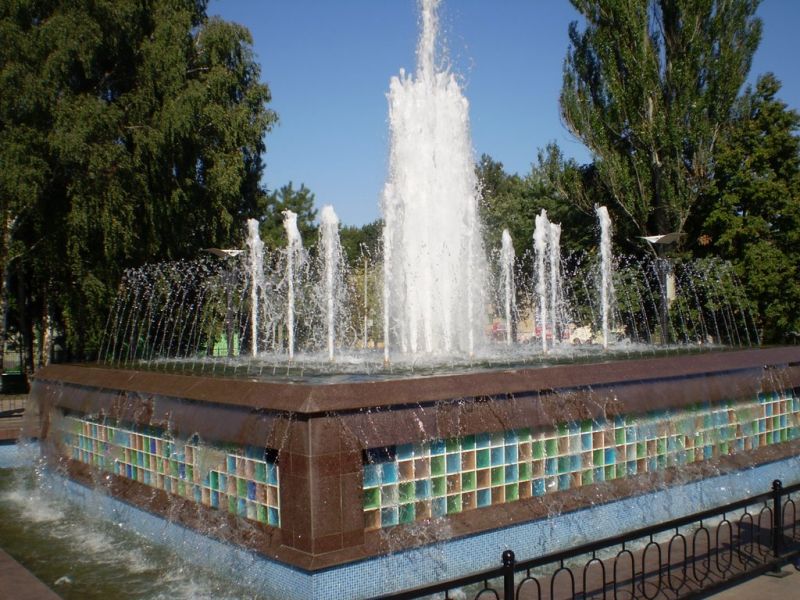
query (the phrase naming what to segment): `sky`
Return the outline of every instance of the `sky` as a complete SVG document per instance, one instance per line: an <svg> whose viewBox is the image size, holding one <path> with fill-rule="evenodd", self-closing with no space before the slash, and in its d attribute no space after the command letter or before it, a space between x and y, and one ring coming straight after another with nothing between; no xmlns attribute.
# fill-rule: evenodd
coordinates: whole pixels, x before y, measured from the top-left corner
<svg viewBox="0 0 800 600"><path fill-rule="evenodd" d="M332 203L343 224L360 226L380 217L380 196L388 171L389 133L386 95L390 78L401 70L414 71L419 19L416 0L211 0L207 14L242 24L251 31L262 80L269 85L273 99L269 106L278 113L279 123L266 137L264 185L271 191L293 181L296 189L302 182L315 194L317 208ZM580 17L567 0L443 0L440 10L440 29L449 50L450 69L462 79L464 95L469 99L472 140L476 158L485 153L502 163L508 173L528 173L539 149L556 140L566 156L586 163L590 157L584 146L570 135L560 120L558 105L563 63L568 46L567 25ZM763 21L762 41L753 61L749 82L754 83L758 75L771 70L784 84L779 97L791 107L800 110L800 43L800 0L764 0L757 13Z"/></svg>

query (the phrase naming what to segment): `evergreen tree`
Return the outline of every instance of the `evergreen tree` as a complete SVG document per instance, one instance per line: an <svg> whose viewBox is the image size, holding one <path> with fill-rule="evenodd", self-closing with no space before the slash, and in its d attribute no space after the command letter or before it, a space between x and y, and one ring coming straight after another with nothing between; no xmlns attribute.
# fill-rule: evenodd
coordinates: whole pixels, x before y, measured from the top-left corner
<svg viewBox="0 0 800 600"><path fill-rule="evenodd" d="M315 222L318 213L314 207L315 196L303 183L297 191L293 187L293 182L289 183L267 195L265 201L265 208L261 212L260 234L263 241L271 248L284 248L287 244L286 232L283 225L284 211L289 210L297 214L297 225L303 241L304 247L308 248L314 246L317 240L317 228Z"/></svg>
<svg viewBox="0 0 800 600"><path fill-rule="evenodd" d="M122 270L147 261L194 256L203 247L231 245L242 234L241 222L256 211L264 196L258 186L262 171L263 138L277 117L265 106L271 98L268 87L259 82L259 67L252 54L250 33L241 26L206 17L204 0L178 0L170 3L111 0L57 2L22 0L0 3L0 36L4 41L0 55L0 209L5 233L0 251L0 267L19 292L22 329L33 320L42 332L52 318L76 359L94 353Z"/></svg>
<svg viewBox="0 0 800 600"><path fill-rule="evenodd" d="M734 108L732 122L724 131L715 153L715 181L691 227L694 250L699 255L715 254L733 262L751 300L756 303L765 341L786 341L800 332L800 139L797 135L800 124L800 115L777 98L781 84L771 73L760 77L754 90L749 88Z"/></svg>

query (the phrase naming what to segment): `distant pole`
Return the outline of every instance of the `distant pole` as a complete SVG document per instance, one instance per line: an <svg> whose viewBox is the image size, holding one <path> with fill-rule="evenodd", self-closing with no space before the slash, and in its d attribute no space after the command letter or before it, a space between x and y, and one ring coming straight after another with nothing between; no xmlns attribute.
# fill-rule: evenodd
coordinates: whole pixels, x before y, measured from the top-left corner
<svg viewBox="0 0 800 600"><path fill-rule="evenodd" d="M363 346L366 350L368 341L368 276L367 267L368 259L366 254L363 254L364 258L364 308L363 331Z"/></svg>

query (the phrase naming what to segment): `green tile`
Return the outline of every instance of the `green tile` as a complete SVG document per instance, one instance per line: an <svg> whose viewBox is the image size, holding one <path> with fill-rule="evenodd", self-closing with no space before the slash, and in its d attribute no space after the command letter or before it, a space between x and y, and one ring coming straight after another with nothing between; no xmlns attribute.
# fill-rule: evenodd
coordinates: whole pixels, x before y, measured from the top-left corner
<svg viewBox="0 0 800 600"><path fill-rule="evenodd" d="M519 464L519 477L520 481L526 481L531 479L532 475L532 468L530 463L526 462Z"/></svg>
<svg viewBox="0 0 800 600"><path fill-rule="evenodd" d="M617 445L623 445L625 442L625 433L624 429L620 427L615 430L615 441Z"/></svg>
<svg viewBox="0 0 800 600"><path fill-rule="evenodd" d="M466 450L470 450L475 449L476 445L475 435L469 435L464 437L463 437L461 441L461 445L462 449Z"/></svg>
<svg viewBox="0 0 800 600"><path fill-rule="evenodd" d="M434 477L432 480L432 488L433 496L436 497L444 496L446 492L446 477Z"/></svg>
<svg viewBox="0 0 800 600"><path fill-rule="evenodd" d="M582 485L585 485L593 483L593 471L591 470L586 470L582 472Z"/></svg>
<svg viewBox="0 0 800 600"><path fill-rule="evenodd" d="M476 451L477 464L477 468L486 468L490 466L491 458L490 449L486 448L487 449L481 449Z"/></svg>
<svg viewBox="0 0 800 600"><path fill-rule="evenodd" d="M593 431L593 424L592 420L588 419L586 419L581 422L581 432L584 433L589 433Z"/></svg>
<svg viewBox="0 0 800 600"><path fill-rule="evenodd" d="M605 467L605 479L608 480L615 479L616 477L616 469L614 465L610 465Z"/></svg>
<svg viewBox="0 0 800 600"><path fill-rule="evenodd" d="M531 433L529 428L522 428L517 430L517 435L520 442L526 442L531 440Z"/></svg>
<svg viewBox="0 0 800 600"><path fill-rule="evenodd" d="M546 456L553 457L557 456L558 452L558 441L555 439L546 439L545 442Z"/></svg>
<svg viewBox="0 0 800 600"><path fill-rule="evenodd" d="M476 474L474 471L462 473L461 478L461 485L463 491L473 491L476 487Z"/></svg>
<svg viewBox="0 0 800 600"><path fill-rule="evenodd" d="M268 523L268 514L267 507L263 505L257 505L257 520L262 523Z"/></svg>
<svg viewBox="0 0 800 600"><path fill-rule="evenodd" d="M364 509L372 509L380 507L380 488L373 488L371 489L364 490Z"/></svg>
<svg viewBox="0 0 800 600"><path fill-rule="evenodd" d="M519 487L518 483L512 483L514 484L509 484L505 486L505 498L506 502L518 500L519 496Z"/></svg>
<svg viewBox="0 0 800 600"><path fill-rule="evenodd" d="M236 498L232 496L228 496L228 511L231 513L235 514L237 511L237 500ZM179 489L182 485L182 483L179 483Z"/></svg>
<svg viewBox="0 0 800 600"><path fill-rule="evenodd" d="M399 508L399 520L401 524L413 523L415 519L415 506L412 502L408 504L401 504Z"/></svg>
<svg viewBox="0 0 800 600"><path fill-rule="evenodd" d="M491 469L491 484L494 486L502 484L505 482L505 467L496 467Z"/></svg>
<svg viewBox="0 0 800 600"><path fill-rule="evenodd" d="M451 453L460 451L460 440L457 438L450 438L446 440L446 452Z"/></svg>
<svg viewBox="0 0 800 600"><path fill-rule="evenodd" d="M593 450L593 463L596 467L604 465L604 450Z"/></svg>
<svg viewBox="0 0 800 600"><path fill-rule="evenodd" d="M462 498L460 494L449 496L447 498L447 514L454 514L462 512Z"/></svg>
<svg viewBox="0 0 800 600"><path fill-rule="evenodd" d="M568 430L568 425L565 423L559 423L557 427L557 431L559 436L563 436L567 434Z"/></svg>
<svg viewBox="0 0 800 600"><path fill-rule="evenodd" d="M266 463L256 462L255 465L255 480L262 483L266 482Z"/></svg>
<svg viewBox="0 0 800 600"><path fill-rule="evenodd" d="M545 448L543 442L539 440L533 442L533 459L540 459L544 458L545 452Z"/></svg>
<svg viewBox="0 0 800 600"><path fill-rule="evenodd" d="M431 472L433 476L443 475L445 472L445 457L442 455L431 456L430 462L431 464Z"/></svg>
<svg viewBox="0 0 800 600"><path fill-rule="evenodd" d="M413 481L399 484L399 502L402 504L415 501L415 484Z"/></svg>

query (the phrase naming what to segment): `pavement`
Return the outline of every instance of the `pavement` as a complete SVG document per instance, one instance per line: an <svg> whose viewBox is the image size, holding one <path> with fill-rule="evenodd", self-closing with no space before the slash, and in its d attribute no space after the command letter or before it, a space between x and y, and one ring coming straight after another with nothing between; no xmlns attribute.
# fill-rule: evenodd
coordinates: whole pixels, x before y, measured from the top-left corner
<svg viewBox="0 0 800 600"><path fill-rule="evenodd" d="M0 394L0 443L10 442L18 439L23 424L24 412L26 408L28 396L27 394L13 395L8 395Z"/></svg>
<svg viewBox="0 0 800 600"><path fill-rule="evenodd" d="M739 585L709 597L715 600L789 600L800 598L800 573L792 564L784 567L781 573L783 577L777 577L770 575L762 575Z"/></svg>
<svg viewBox="0 0 800 600"><path fill-rule="evenodd" d="M58 600L60 597L4 551L0 548L0 600Z"/></svg>

